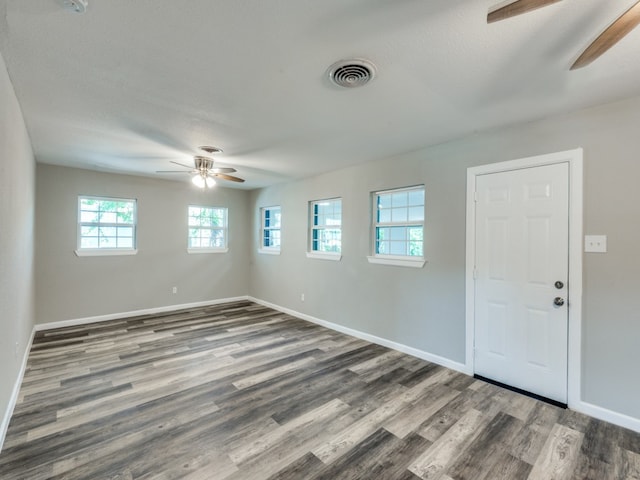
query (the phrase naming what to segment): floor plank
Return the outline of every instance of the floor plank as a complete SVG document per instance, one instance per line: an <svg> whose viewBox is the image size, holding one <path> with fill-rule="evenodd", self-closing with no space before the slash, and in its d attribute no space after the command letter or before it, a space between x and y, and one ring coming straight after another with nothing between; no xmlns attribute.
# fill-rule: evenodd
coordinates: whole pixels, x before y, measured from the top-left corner
<svg viewBox="0 0 640 480"><path fill-rule="evenodd" d="M247 301L147 315L36 333L24 378L0 458L0 478L7 480L89 479L286 480L337 480L341 479L422 480L554 480L640 480L640 434L534 400L428 362L338 333Z"/></svg>

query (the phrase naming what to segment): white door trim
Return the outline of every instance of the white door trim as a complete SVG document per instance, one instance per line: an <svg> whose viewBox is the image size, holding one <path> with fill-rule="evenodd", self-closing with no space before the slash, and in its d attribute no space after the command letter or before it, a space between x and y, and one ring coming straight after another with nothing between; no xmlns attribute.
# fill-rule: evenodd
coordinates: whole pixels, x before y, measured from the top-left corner
<svg viewBox="0 0 640 480"><path fill-rule="evenodd" d="M560 163L569 163L569 261L568 322L569 326L568 339L568 407L576 409L581 405L581 363L582 291L582 247L583 225L583 150L580 148L573 150L467 168L467 207L466 230L466 357L465 361L466 371L473 375L475 368L474 364L475 300L474 276L475 260L475 213L476 208L475 195L476 176L513 170Z"/></svg>

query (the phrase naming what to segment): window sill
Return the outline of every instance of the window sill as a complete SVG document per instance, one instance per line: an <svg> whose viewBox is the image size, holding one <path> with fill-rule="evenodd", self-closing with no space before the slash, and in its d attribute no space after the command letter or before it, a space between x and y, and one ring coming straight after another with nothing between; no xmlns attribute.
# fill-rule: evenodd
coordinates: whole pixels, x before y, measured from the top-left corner
<svg viewBox="0 0 640 480"><path fill-rule="evenodd" d="M341 254L332 253L310 252L306 252L306 257L308 258L324 260L335 261L340 261L342 256Z"/></svg>
<svg viewBox="0 0 640 480"><path fill-rule="evenodd" d="M259 254L273 255L280 255L280 249L271 249L262 248L258 249L258 251Z"/></svg>
<svg viewBox="0 0 640 480"><path fill-rule="evenodd" d="M228 248L188 248L187 250L188 254L197 254L218 253L226 253L228 252Z"/></svg>
<svg viewBox="0 0 640 480"><path fill-rule="evenodd" d="M87 256L117 256L136 255L138 251L137 249L76 249L75 252L76 256L80 257Z"/></svg>
<svg viewBox="0 0 640 480"><path fill-rule="evenodd" d="M386 265L406 267L415 268L422 268L426 262L423 257L418 257L410 258L387 256L368 256L367 258L369 263Z"/></svg>

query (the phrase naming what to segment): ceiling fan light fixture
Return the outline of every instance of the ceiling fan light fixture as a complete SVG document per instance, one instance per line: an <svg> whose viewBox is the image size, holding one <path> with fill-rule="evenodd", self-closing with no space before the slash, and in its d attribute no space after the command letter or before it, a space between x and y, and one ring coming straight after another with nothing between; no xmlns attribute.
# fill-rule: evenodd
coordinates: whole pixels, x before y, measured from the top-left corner
<svg viewBox="0 0 640 480"><path fill-rule="evenodd" d="M200 188L204 188L206 184L206 180L205 179L202 175L198 173L192 177L192 183L198 187Z"/></svg>
<svg viewBox="0 0 640 480"><path fill-rule="evenodd" d="M63 5L65 9L77 13L85 13L88 6L88 0L63 0Z"/></svg>
<svg viewBox="0 0 640 480"><path fill-rule="evenodd" d="M210 188L214 187L216 184L216 182L214 178L209 176L207 176L205 180L206 184L207 187Z"/></svg>

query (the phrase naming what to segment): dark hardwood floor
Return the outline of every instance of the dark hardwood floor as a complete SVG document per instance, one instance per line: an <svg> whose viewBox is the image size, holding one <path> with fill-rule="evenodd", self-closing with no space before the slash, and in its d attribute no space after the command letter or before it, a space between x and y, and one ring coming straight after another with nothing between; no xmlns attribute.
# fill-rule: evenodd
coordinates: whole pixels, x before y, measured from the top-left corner
<svg viewBox="0 0 640 480"><path fill-rule="evenodd" d="M251 479L499 480L504 479L575 480L640 479L640 434L534 400L413 357L343 335L250 302L235 303L40 332L35 339L20 394L0 459L0 476L3 480L76 479Z"/></svg>

